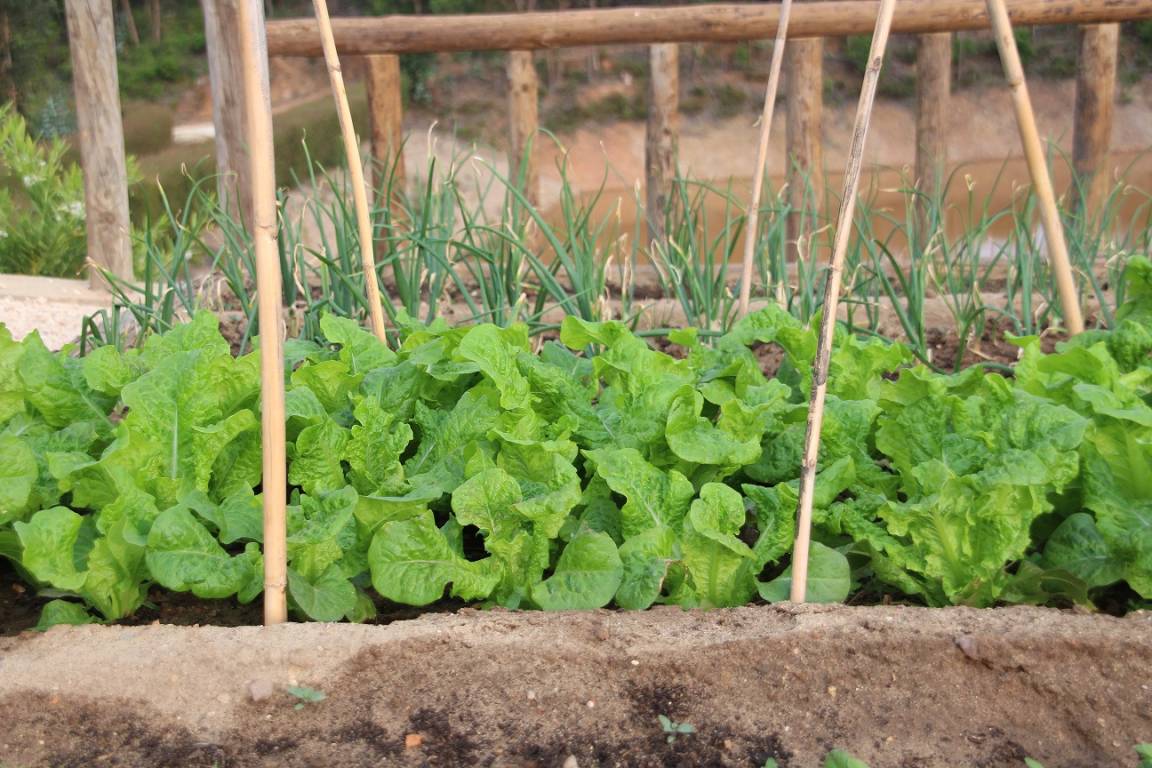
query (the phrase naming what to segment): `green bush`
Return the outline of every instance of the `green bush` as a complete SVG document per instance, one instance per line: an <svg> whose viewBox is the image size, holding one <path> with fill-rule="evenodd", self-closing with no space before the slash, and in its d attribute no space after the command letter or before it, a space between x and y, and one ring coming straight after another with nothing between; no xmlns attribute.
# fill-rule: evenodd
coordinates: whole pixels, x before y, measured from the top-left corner
<svg viewBox="0 0 1152 768"><path fill-rule="evenodd" d="M83 178L79 167L67 161L68 145L62 140L54 139L41 144L31 137L26 121L7 104L0 107L0 165L3 175L0 191L0 272L73 277L82 270L86 256L86 234L84 212Z"/></svg>

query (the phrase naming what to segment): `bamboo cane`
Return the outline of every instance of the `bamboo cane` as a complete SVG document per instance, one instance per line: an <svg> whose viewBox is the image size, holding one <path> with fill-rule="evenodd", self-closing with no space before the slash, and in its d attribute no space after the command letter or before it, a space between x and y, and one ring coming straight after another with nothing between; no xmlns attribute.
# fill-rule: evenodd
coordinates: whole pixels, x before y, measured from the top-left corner
<svg viewBox="0 0 1152 768"><path fill-rule="evenodd" d="M896 0L881 0L855 120L834 242L833 254L823 304L819 343L813 367L813 376L800 479L797 528L793 554L790 599L795 602L805 602L806 594L814 486L827 385L829 362L836 322L838 301L844 262L855 211L865 143L870 123L876 90L892 22Z"/></svg>
<svg viewBox="0 0 1152 768"><path fill-rule="evenodd" d="M1036 194L1048 246L1049 260L1055 275L1066 327L1072 335L1082 333L1084 327L1063 228L1057 209L1055 196L1036 122L1011 22L1003 0L987 0L987 8L1006 78L1011 89L1018 127Z"/></svg>
<svg viewBox="0 0 1152 768"><path fill-rule="evenodd" d="M316 15L321 35L323 50L341 127L349 169L359 232L362 265L364 274L372 328L374 333L383 343L387 343L381 299L373 250L373 233L369 213L366 187L358 142L355 132L340 63L327 8L326 0L313 0Z"/></svg>
<svg viewBox="0 0 1152 768"><path fill-rule="evenodd" d="M282 280L277 243L277 219L271 107L266 65L267 58L259 0L242 0L237 5L242 58L252 194L253 236L256 263L261 365L261 404L263 467L264 565L264 624L283 623L287 617L286 595L287 581L286 550L286 457L284 367L281 327Z"/></svg>
<svg viewBox="0 0 1152 768"><path fill-rule="evenodd" d="M782 0L778 26L775 39L764 103L762 112L756 165L753 172L752 194L748 208L738 313L741 318L747 314L749 308L753 262L757 237L759 212L772 122L784 52L792 0ZM784 277L779 277L776 287L776 299L778 304L784 304Z"/></svg>

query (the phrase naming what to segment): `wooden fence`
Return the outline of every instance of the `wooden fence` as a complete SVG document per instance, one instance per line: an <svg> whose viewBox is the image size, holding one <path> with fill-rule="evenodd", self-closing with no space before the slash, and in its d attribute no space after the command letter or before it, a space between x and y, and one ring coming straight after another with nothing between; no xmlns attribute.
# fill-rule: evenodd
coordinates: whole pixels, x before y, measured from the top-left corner
<svg viewBox="0 0 1152 768"><path fill-rule="evenodd" d="M561 47L618 44L651 44L646 153L646 199L650 210L660 210L677 166L677 43L750 41L774 36L780 11L777 4L756 4L599 9L534 13L337 19L333 22L337 45L342 54L367 56L370 70L397 69L397 56L407 53L496 50L508 51L509 151L511 166L518 171L520 158L527 157L528 196L535 198L537 171L528 147L538 129L537 78L530 51ZM1147 0L1009 0L1010 16L1016 25L1078 24L1083 25L1075 118L1074 164L1087 177L1106 163L1112 126L1119 21L1152 18L1152 3ZM877 1L840 0L832 2L797 2L789 27L788 79L786 152L791 173L817 181L816 200L822 200L821 122L823 91L823 38L872 33ZM951 88L952 31L990 28L984 0L904 0L897 9L893 32L919 35L917 66L916 176L923 186L938 184L947 165L946 117ZM374 158L393 158L402 141L399 92L375 87L369 90ZM319 56L322 51L313 19L290 19L267 23L268 56ZM391 89L399 89L399 79L391 79ZM804 195L804 184L790 185Z"/></svg>
<svg viewBox="0 0 1152 768"><path fill-rule="evenodd" d="M672 180L678 142L677 43L750 41L774 37L778 21L778 4L756 4L597 9L528 13L334 19L335 41L341 54L368 58L372 151L377 160L394 159L403 140L398 56L406 53L499 50L508 51L511 165L529 181L528 194L535 197L537 169L528 145L538 133L538 85L531 51L559 47L631 44L652 45L646 168L649 206L659 206ZM1119 21L1152 19L1152 0L1008 0L1009 14L1016 25L1082 24L1074 131L1074 167L1088 176L1105 166L1112 127ZM877 0L811 0L795 4L789 29L787 119L787 153L792 171L821 179L822 38L872 33ZM984 0L902 0L896 11L892 32L921 36L917 66L917 174L922 183L934 183L947 163L945 135L951 56L950 32L990 28ZM235 204L246 199L247 166L237 6L242 0L200 0L204 10L221 193ZM87 203L91 222L118 222L124 208L121 196L109 194L103 157L115 159L116 130L99 130L114 116L119 125L119 99L99 97L90 84L77 82L77 100L81 129L81 151L90 185ZM316 57L322 54L317 25L312 18L263 22L261 2L251 3L266 38L268 55ZM112 53L104 20L101 35L77 29L72 37L75 70L107 73L114 83L115 68L92 66ZM113 266L118 273L131 268L125 258L126 226L102 226L90 232L89 252L98 263ZM82 9L102 19L111 12L109 0L67 0L69 10ZM528 168L518 168L519 158L528 158Z"/></svg>

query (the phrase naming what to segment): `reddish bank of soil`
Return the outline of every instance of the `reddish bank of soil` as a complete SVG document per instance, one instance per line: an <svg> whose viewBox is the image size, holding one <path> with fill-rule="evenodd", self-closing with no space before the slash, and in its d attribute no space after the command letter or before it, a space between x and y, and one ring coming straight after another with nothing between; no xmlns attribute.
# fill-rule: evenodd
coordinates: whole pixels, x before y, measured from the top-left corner
<svg viewBox="0 0 1152 768"><path fill-rule="evenodd" d="M813 766L833 747L848 749L875 767L1020 766L1025 755L1062 768L1135 764L1134 744L1152 739L1152 614L1119 618L1026 608L994 610L777 606L698 612L664 609L642 613L526 614L466 611L377 627L311 624L264 628L91 627L55 629L45 634L0 640L0 763L13 766L433 766L761 766L772 756L783 766ZM657 716L692 724L697 731L668 743ZM284 689L299 684L325 693L324 701L302 704Z"/></svg>

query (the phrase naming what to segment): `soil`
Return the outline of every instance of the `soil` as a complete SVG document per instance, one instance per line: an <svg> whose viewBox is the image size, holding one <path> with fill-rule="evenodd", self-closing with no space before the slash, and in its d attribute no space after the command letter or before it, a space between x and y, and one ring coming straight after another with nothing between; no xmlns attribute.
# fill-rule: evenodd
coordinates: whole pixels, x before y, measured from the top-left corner
<svg viewBox="0 0 1152 768"><path fill-rule="evenodd" d="M1133 745L1152 740L1152 681L1138 670L1152 669L1152 614L1138 612L1123 619L1031 608L984 610L782 605L701 612L661 609L640 613L553 614L463 611L378 626L313 624L272 627L63 627L0 641L0 763L9 766L333 766L761 766L772 757L782 766L815 766L831 748L844 748L877 767L1020 766L1025 755L1062 768L1134 764ZM660 714L696 729L669 742L658 721ZM303 686L326 697L312 703L289 693L287 686Z"/></svg>

